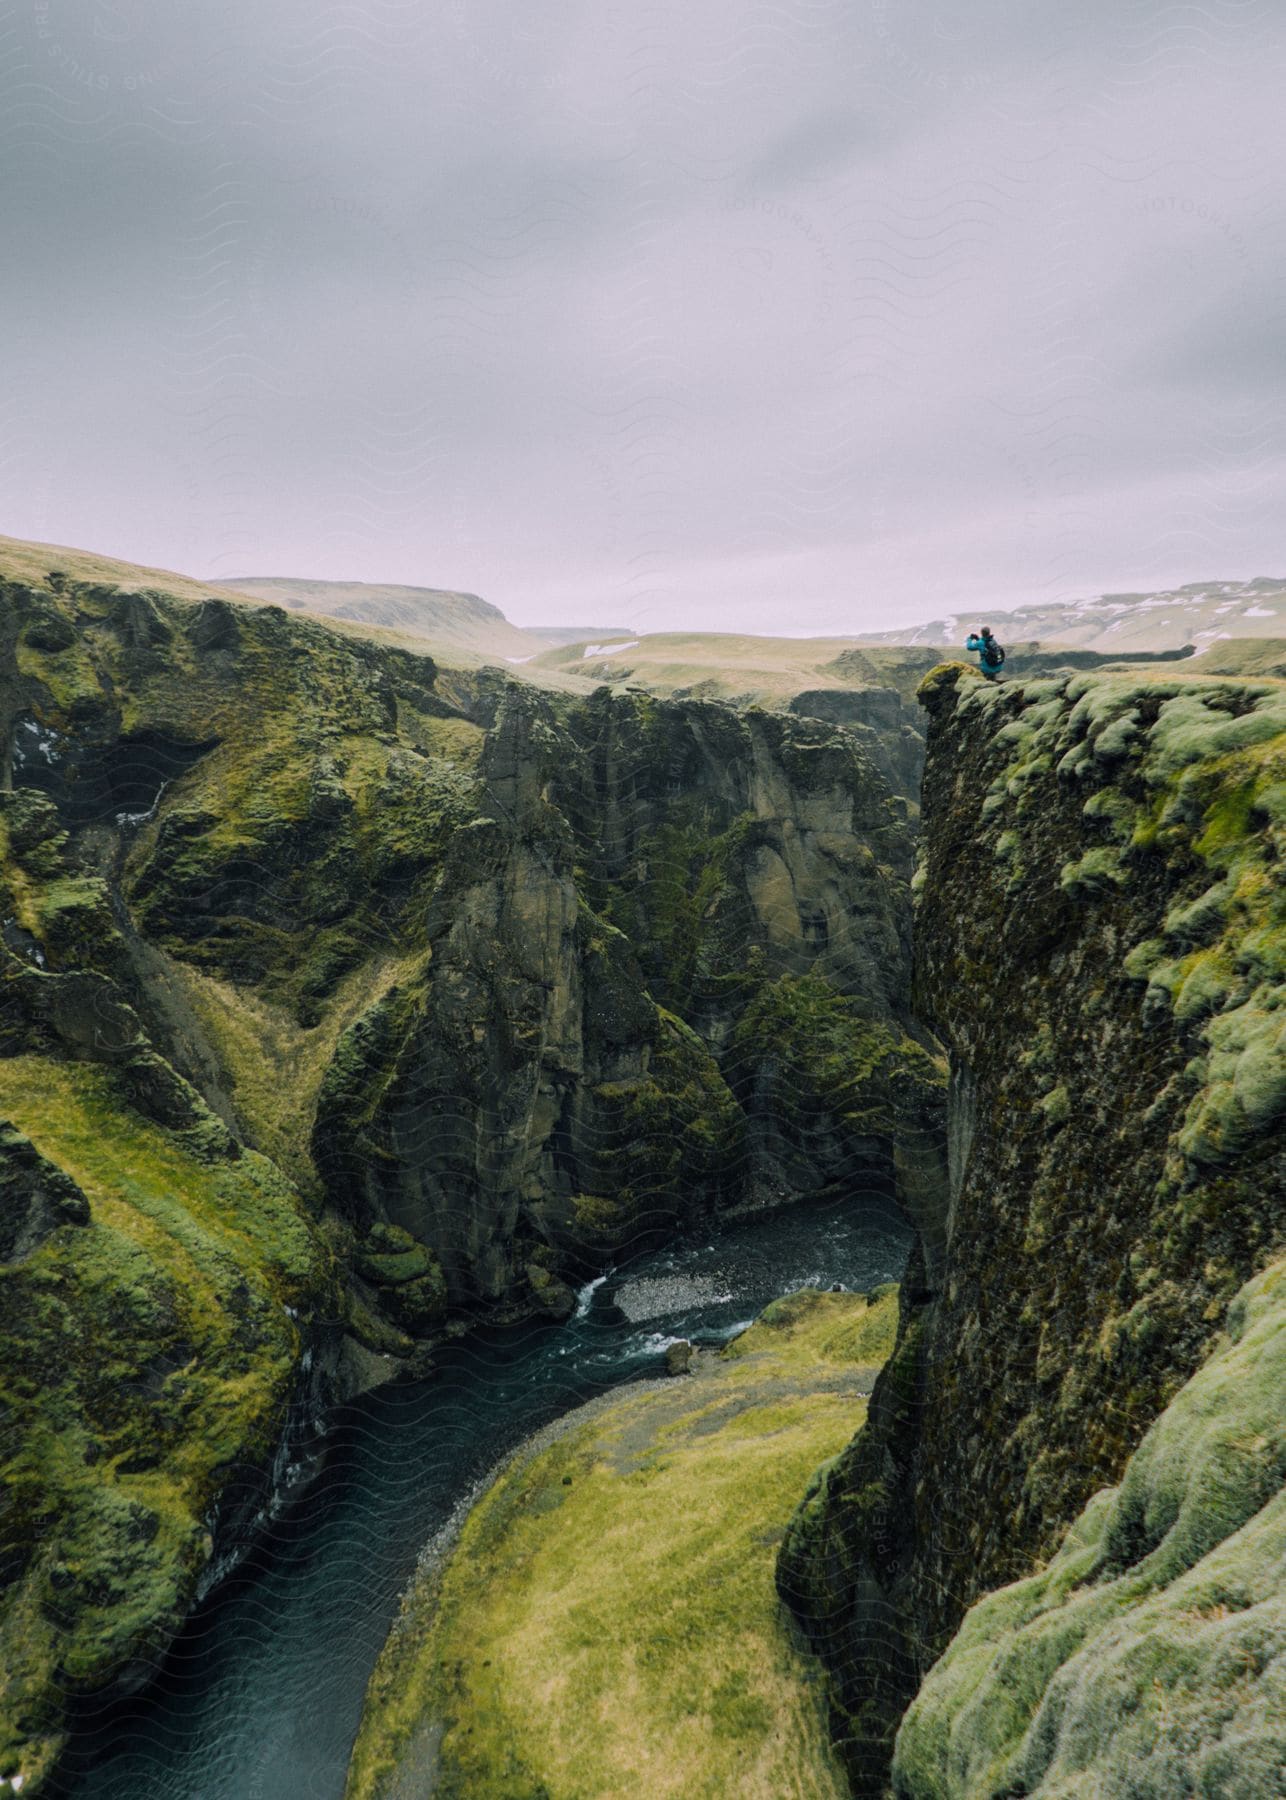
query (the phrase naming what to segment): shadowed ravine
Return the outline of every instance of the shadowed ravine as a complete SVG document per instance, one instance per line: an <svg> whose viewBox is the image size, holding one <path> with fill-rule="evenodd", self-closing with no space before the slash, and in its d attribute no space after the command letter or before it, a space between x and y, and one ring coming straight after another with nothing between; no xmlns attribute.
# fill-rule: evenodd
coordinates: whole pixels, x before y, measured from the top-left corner
<svg viewBox="0 0 1286 1800"><path fill-rule="evenodd" d="M175 1644L159 1681L145 1695L83 1722L68 1762L64 1793L74 1800L339 1800L365 1686L419 1549L495 1461L529 1432L608 1387L657 1372L664 1343L676 1336L721 1341L777 1295L808 1284L868 1289L900 1275L909 1235L890 1204L866 1196L827 1205L807 1204L737 1224L626 1264L582 1299L581 1313L565 1325L471 1338L441 1351L436 1377L380 1390L342 1412L327 1448L325 1472L260 1539L245 1564L207 1599ZM687 1294L644 1288L630 1312L678 1300L679 1308L629 1322L614 1300L624 1282L681 1276L694 1284Z"/></svg>

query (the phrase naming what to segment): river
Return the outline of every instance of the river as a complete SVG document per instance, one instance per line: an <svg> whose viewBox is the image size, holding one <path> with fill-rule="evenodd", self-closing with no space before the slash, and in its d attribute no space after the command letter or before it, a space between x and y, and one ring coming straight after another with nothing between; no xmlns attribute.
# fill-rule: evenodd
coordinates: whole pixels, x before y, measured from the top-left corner
<svg viewBox="0 0 1286 1800"><path fill-rule="evenodd" d="M536 1428L610 1387L656 1373L666 1344L678 1336L709 1344L728 1338L776 1296L802 1286L840 1284L860 1292L901 1275L910 1235L888 1203L866 1195L859 1202L810 1203L732 1223L632 1260L582 1291L576 1317L563 1324L475 1334L443 1349L431 1379L388 1386L345 1408L334 1421L319 1475L288 1510L265 1529L244 1562L208 1596L176 1641L157 1680L144 1694L87 1717L74 1743L63 1790L70 1800L340 1800L365 1687L421 1547L498 1458Z"/></svg>

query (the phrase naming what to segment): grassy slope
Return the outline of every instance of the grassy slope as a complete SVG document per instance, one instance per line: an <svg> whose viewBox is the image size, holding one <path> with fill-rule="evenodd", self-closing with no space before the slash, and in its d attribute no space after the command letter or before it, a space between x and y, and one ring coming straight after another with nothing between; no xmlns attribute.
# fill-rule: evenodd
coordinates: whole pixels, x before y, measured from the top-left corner
<svg viewBox="0 0 1286 1800"><path fill-rule="evenodd" d="M227 589L167 570L161 570L75 548L18 539L0 534L0 577L43 587L51 571L59 572L70 582L111 584L127 591L160 590L187 601L215 597L248 605L246 598Z"/></svg>
<svg viewBox="0 0 1286 1800"><path fill-rule="evenodd" d="M305 1031L288 1010L271 1004L253 993L174 960L170 976L182 986L189 1007L219 1050L232 1081L238 1115L254 1143L307 1191L317 1184L310 1141L319 1090L344 1031L394 985L411 977L422 966L422 957L408 954L373 957L340 981L320 1023Z"/></svg>
<svg viewBox="0 0 1286 1800"><path fill-rule="evenodd" d="M1200 659L1200 668L1208 673L1258 675L1277 677L1286 676L1286 636L1268 636L1260 639L1232 639L1214 644Z"/></svg>
<svg viewBox="0 0 1286 1800"><path fill-rule="evenodd" d="M729 1795L820 1799L846 1791L829 1751L806 1664L784 1633L773 1588L773 1546L816 1463L840 1448L852 1426L855 1402L892 1344L897 1299L890 1289L871 1304L859 1296L812 1292L777 1303L719 1357L701 1357L696 1377L624 1394L577 1416L551 1445L513 1457L466 1521L443 1574L427 1568L411 1591L373 1681L350 1775L348 1800L384 1800L420 1780L436 1756L436 1794L483 1800L566 1800L631 1793L715 1800ZM436 1721L444 1728L439 1749L430 1749Z"/></svg>
<svg viewBox="0 0 1286 1800"><path fill-rule="evenodd" d="M1071 1800L1163 1800L1177 1794L1233 1795L1260 1800L1279 1794L1286 1763L1286 1490L1286 1263L1279 1262L1244 1287L1215 1353L1154 1424L1128 1465L1122 1483L1092 1499L1045 1570L979 1601L926 1681L898 1734L896 1790L908 1800L986 1800L1013 1793Z"/></svg>
<svg viewBox="0 0 1286 1800"><path fill-rule="evenodd" d="M24 1261L0 1268L0 1445L3 1456L0 1533L8 1580L0 1596L0 1774L23 1773L31 1787L53 1759L61 1732L60 1690L94 1687L128 1666L151 1663L181 1619L210 1548L208 1526L215 1501L227 1497L229 1469L250 1473L270 1461L284 1424L301 1341L291 1309L304 1310L325 1282L325 1259L292 1188L262 1156L200 1159L176 1136L133 1112L111 1071L36 1057L0 1059L0 1115L12 1120L43 1156L73 1179L89 1202L90 1224L56 1231Z"/></svg>

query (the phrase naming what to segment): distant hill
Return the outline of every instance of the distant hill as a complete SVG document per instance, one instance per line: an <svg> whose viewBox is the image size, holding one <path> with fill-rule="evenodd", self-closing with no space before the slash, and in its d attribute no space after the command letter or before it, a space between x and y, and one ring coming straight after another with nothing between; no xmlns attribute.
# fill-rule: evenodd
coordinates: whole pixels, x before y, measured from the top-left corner
<svg viewBox="0 0 1286 1800"><path fill-rule="evenodd" d="M1275 638L1237 638L1215 644L1202 657L1194 673L1286 678L1286 636Z"/></svg>
<svg viewBox="0 0 1286 1800"><path fill-rule="evenodd" d="M946 647L961 644L967 633L986 621L1004 645L1021 639L1080 647L1105 653L1176 649L1188 643L1200 650L1221 640L1280 636L1286 634L1286 578L1259 577L1249 581L1205 581L1153 593L1107 594L1065 603L1037 604L1004 612L975 611L944 616L919 626L856 636L861 644L922 644Z"/></svg>
<svg viewBox="0 0 1286 1800"><path fill-rule="evenodd" d="M479 655L517 663L530 662L549 647L631 636L627 628L552 625L515 627L496 606L473 593L402 585L331 581L286 577L237 577L225 585L245 596L322 616L373 625L424 638L442 646L451 644Z"/></svg>
<svg viewBox="0 0 1286 1800"><path fill-rule="evenodd" d="M437 590L259 577L236 582L207 582L179 572L135 563L75 547L0 535L0 579L59 592L85 584L131 592L162 592L193 603L217 598L243 607L279 606L288 611L303 611L328 621L342 635L380 642L401 642L433 656L444 667L471 669L489 662L509 665L517 673L548 649L548 639L525 633L510 624L498 609L474 595ZM535 677L542 686L578 691L589 686L575 675L548 670Z"/></svg>
<svg viewBox="0 0 1286 1800"><path fill-rule="evenodd" d="M235 578L225 585L246 596L317 615L385 627L498 658L525 660L539 654L547 642L512 625L498 608L472 593L407 586L280 577Z"/></svg>
<svg viewBox="0 0 1286 1800"><path fill-rule="evenodd" d="M600 638L547 649L528 672L555 670L601 682L630 681L657 692L771 705L785 702L804 689L871 685L898 686L909 699L922 675L939 659L935 648L892 645L869 652L856 650L854 637L800 638L709 632L653 633L614 641Z"/></svg>
<svg viewBox="0 0 1286 1800"><path fill-rule="evenodd" d="M528 636L540 639L544 645L561 646L589 643L602 640L630 638L634 634L627 628L592 626L547 626L526 626L519 628Z"/></svg>

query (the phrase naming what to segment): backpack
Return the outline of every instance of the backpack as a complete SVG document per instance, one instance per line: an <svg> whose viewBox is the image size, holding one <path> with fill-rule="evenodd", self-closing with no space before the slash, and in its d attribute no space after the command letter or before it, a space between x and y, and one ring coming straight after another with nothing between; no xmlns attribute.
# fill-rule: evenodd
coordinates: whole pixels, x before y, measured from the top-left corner
<svg viewBox="0 0 1286 1800"><path fill-rule="evenodd" d="M990 666L997 669L1003 666L1006 654L1003 647L993 638L986 643L983 652L983 659L987 661Z"/></svg>

